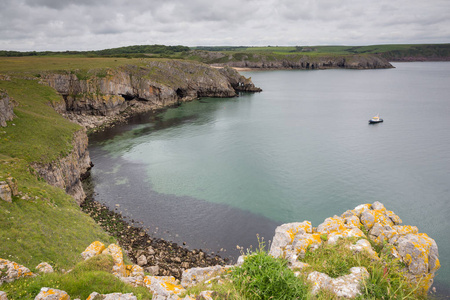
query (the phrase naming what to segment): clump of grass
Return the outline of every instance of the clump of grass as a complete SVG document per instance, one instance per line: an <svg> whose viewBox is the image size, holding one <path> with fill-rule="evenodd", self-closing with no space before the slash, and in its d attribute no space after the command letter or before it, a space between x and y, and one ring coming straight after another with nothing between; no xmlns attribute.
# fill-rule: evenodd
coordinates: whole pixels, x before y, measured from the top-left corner
<svg viewBox="0 0 450 300"><path fill-rule="evenodd" d="M54 273L46 274L33 278L21 279L9 284L2 285L2 289L7 293L9 299L14 299L18 300L25 299L34 299L42 287L49 287L59 289L68 293L72 299L78 298L85 299L94 291L102 294L115 293L132 293L139 299L152 299L151 293L144 287L135 288L121 281L113 275L111 273L113 262L111 256L105 255L101 255L92 258L84 262L77 264L71 272L65 273Z"/></svg>
<svg viewBox="0 0 450 300"><path fill-rule="evenodd" d="M337 243L333 245L326 243L322 244L316 251L308 251L302 261L309 264L312 270L327 274L332 278L336 278L343 275L349 274L350 268L362 265L366 265L370 263L370 258L364 253L358 253L354 254L347 246L351 245L354 239L339 239Z"/></svg>
<svg viewBox="0 0 450 300"><path fill-rule="evenodd" d="M275 258L267 254L264 248L264 243L255 252L248 254L242 266L232 270L232 277L233 283L236 289L241 295L247 299L307 299L308 287L303 281L295 276L292 270L288 269L287 265L287 261L281 258Z"/></svg>
<svg viewBox="0 0 450 300"><path fill-rule="evenodd" d="M390 256L386 245L384 249L377 248L380 260L373 260L369 255L364 252L360 253L355 253L347 247L357 241L355 238L346 238L344 239L339 239L336 244L331 245L326 243L322 244L319 248L314 251L308 251L305 257L302 261L310 265L309 271L318 271L326 274L333 278L348 274L351 267L365 267L369 273L369 277L363 283L360 299L423 299L415 293L417 287L410 284L403 273L404 267L400 260ZM325 299L328 297L318 295L319 299Z"/></svg>

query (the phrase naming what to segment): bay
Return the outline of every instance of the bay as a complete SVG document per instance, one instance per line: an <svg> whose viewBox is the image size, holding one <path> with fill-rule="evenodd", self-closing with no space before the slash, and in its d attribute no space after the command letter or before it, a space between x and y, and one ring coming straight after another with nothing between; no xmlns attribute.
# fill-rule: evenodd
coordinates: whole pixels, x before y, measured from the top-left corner
<svg viewBox="0 0 450 300"><path fill-rule="evenodd" d="M358 204L379 201L402 218L404 224L414 225L437 241L442 266L435 281L439 291L450 285L450 242L448 238L450 201L450 62L423 62L418 63L395 63L395 69L371 70L258 71L242 72L264 91L257 94L242 94L239 98L223 99L204 98L155 114L146 114L135 118L128 123L91 136L89 149L95 166L91 172L97 200L113 208L118 204L125 215L140 221L155 235L180 243L185 242L189 248L201 248L235 258L239 253L235 246L258 246L257 235L267 241L273 237L275 226L288 222L310 220L316 227L326 218L353 208ZM379 112L384 123L369 125L367 120Z"/></svg>

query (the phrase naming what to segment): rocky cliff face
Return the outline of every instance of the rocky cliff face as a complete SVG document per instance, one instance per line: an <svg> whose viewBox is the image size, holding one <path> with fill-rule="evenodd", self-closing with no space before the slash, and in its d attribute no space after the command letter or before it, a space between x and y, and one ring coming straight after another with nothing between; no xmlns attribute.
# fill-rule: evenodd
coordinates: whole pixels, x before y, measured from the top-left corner
<svg viewBox="0 0 450 300"><path fill-rule="evenodd" d="M230 68L225 72L200 63L173 60L165 61L150 61L142 66L127 65L116 69L100 70L92 70L82 74L76 72L42 73L41 77L45 83L56 89L65 99L65 111L77 114L109 116L116 115L137 102L152 107L162 107L201 97L233 97L237 95L235 91L260 91L247 79Z"/></svg>
<svg viewBox="0 0 450 300"><path fill-rule="evenodd" d="M51 185L62 188L70 195L74 197L79 205L85 198L85 194L81 184L81 178L91 167L91 162L87 148L88 144L88 138L86 134L86 130L82 129L74 133L74 137L72 142L73 148L70 154L55 161L47 164L37 163L31 163L32 167L36 170L40 177L44 178Z"/></svg>
<svg viewBox="0 0 450 300"><path fill-rule="evenodd" d="M218 66L226 66L244 68L271 69L325 69L336 68L359 69L369 69L394 68L385 58L375 55L360 55L320 56L300 55L302 54L282 55L267 54L245 53L226 54L219 52L212 52L195 50L190 55L199 57L203 62Z"/></svg>
<svg viewBox="0 0 450 300"><path fill-rule="evenodd" d="M8 95L5 91L0 90L0 126L4 127L8 126L7 125L6 121L12 121L15 115L14 116L13 109L13 103Z"/></svg>

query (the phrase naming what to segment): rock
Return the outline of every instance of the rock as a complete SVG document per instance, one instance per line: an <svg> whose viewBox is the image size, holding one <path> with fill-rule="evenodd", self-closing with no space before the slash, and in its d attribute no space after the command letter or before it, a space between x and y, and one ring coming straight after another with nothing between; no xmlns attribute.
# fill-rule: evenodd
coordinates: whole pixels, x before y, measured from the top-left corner
<svg viewBox="0 0 450 300"><path fill-rule="evenodd" d="M223 274L232 267L230 266L222 266L218 265L216 266L201 268L193 268L185 270L182 275L181 285L185 288L191 287L199 283L207 281L216 276Z"/></svg>
<svg viewBox="0 0 450 300"><path fill-rule="evenodd" d="M137 300L137 297L133 295L133 293L124 294L120 293L102 294L96 293L98 292L94 292L90 294L86 300Z"/></svg>
<svg viewBox="0 0 450 300"><path fill-rule="evenodd" d="M141 267L137 265L127 265L125 269L126 269L126 277L122 276L118 276L120 280L131 285L135 287L142 286L143 286L143 280L145 275L144 273L144 269Z"/></svg>
<svg viewBox="0 0 450 300"><path fill-rule="evenodd" d="M160 270L159 266L149 266L151 267L147 267L144 269L145 271L146 272L153 276L157 276L159 274L159 270Z"/></svg>
<svg viewBox="0 0 450 300"><path fill-rule="evenodd" d="M365 239L359 239L355 244L350 246L349 248L354 251L356 252L360 252L364 251L368 253L373 260L379 260L378 254L373 249L370 243L370 242Z"/></svg>
<svg viewBox="0 0 450 300"><path fill-rule="evenodd" d="M325 274L315 271L308 275L307 280L311 282L313 287L312 289L312 293L315 294L321 289L325 289L330 291L335 294L339 297L350 298L354 298L360 294L362 283L365 279L369 277L369 273L367 271L364 267L354 267L350 269L350 274L341 276L337 278L332 278Z"/></svg>
<svg viewBox="0 0 450 300"><path fill-rule="evenodd" d="M83 259L87 260L87 259L100 254L105 250L105 245L97 240L89 245L81 255L83 258Z"/></svg>
<svg viewBox="0 0 450 300"><path fill-rule="evenodd" d="M14 105L6 91L2 90L0 90L0 126L2 127L6 127L7 125L6 121L12 121L15 116L13 112L13 109Z"/></svg>
<svg viewBox="0 0 450 300"><path fill-rule="evenodd" d="M9 186L6 181L0 181L0 199L7 202L12 203L12 195L11 190Z"/></svg>
<svg viewBox="0 0 450 300"><path fill-rule="evenodd" d="M72 151L67 155L60 158L53 162L44 164L35 162L30 165L35 169L39 176L46 180L48 184L64 189L69 195L73 196L77 203L80 204L84 200L86 196L82 187L80 178L91 168L91 162L88 150L87 151L88 142L88 138L86 134L86 130L82 129L75 132L73 136L72 145Z"/></svg>
<svg viewBox="0 0 450 300"><path fill-rule="evenodd" d="M46 262L43 262L36 266L36 270L40 273L53 273L54 271L51 265Z"/></svg>
<svg viewBox="0 0 450 300"><path fill-rule="evenodd" d="M4 282L9 283L14 281L17 279L24 277L34 277L35 275L27 268L14 262L0 258L0 285Z"/></svg>
<svg viewBox="0 0 450 300"><path fill-rule="evenodd" d="M44 288L41 288L40 292L35 298L35 300L70 300L70 298L68 294L64 291L63 291L56 289L46 287L42 287Z"/></svg>
<svg viewBox="0 0 450 300"><path fill-rule="evenodd" d="M435 272L440 268L440 264L438 256L438 247L434 240L424 233L415 234L411 233L399 238L395 245L399 256L406 265L408 272L407 277L414 283L419 285L418 293L425 296L433 282L435 276Z"/></svg>
<svg viewBox="0 0 450 300"><path fill-rule="evenodd" d="M143 266L147 264L147 259L145 255L140 255L137 259L137 263L139 266Z"/></svg>
<svg viewBox="0 0 450 300"><path fill-rule="evenodd" d="M8 300L6 292L0 291L0 300Z"/></svg>
<svg viewBox="0 0 450 300"><path fill-rule="evenodd" d="M329 234L327 239L327 243L330 244L335 244L338 240L339 238L358 237L363 237L365 236L363 232L358 228L354 227L356 228L346 229L345 229L339 232L340 231L334 231Z"/></svg>
<svg viewBox="0 0 450 300"><path fill-rule="evenodd" d="M18 196L19 194L19 192L18 188L17 181L16 179L12 177L8 177L7 179L6 177L6 182L9 186L10 187L12 196Z"/></svg>
<svg viewBox="0 0 450 300"><path fill-rule="evenodd" d="M154 255L155 253L155 249L154 251L153 247L149 246L147 249L148 254L150 255Z"/></svg>
<svg viewBox="0 0 450 300"><path fill-rule="evenodd" d="M202 300L213 300L213 297L215 297L217 293L214 291L202 291L197 298L197 299Z"/></svg>
<svg viewBox="0 0 450 300"><path fill-rule="evenodd" d="M285 224L278 226L275 231L275 235L273 238L269 254L275 257L282 257L285 253L284 249L289 245L293 243L296 235L301 235L307 233L311 233L312 231L311 223L308 221L301 222L303 223L298 222Z"/></svg>
<svg viewBox="0 0 450 300"><path fill-rule="evenodd" d="M103 254L110 255L113 257L114 263L113 270L113 274L118 276L125 277L126 277L126 272L124 263L123 258L123 254L121 249L118 245L114 244L110 244L102 253Z"/></svg>
<svg viewBox="0 0 450 300"><path fill-rule="evenodd" d="M153 294L158 296L167 297L177 296L184 292L185 290L173 276L144 276L144 286L148 288Z"/></svg>

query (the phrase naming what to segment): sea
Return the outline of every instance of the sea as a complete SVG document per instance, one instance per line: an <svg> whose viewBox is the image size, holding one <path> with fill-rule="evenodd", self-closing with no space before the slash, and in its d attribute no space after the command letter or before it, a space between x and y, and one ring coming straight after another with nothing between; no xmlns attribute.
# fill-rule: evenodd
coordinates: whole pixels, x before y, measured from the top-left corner
<svg viewBox="0 0 450 300"><path fill-rule="evenodd" d="M328 217L338 215L363 203L380 202L401 217L403 224L416 226L435 240L439 248L441 267L435 279L435 286L439 295L450 295L450 62L393 63L393 69L365 70L332 69L328 70L281 70L240 72L247 77L251 77L255 85L264 89L261 93L243 93L234 98L204 98L159 111L136 116L127 123L90 135L89 151L94 165L91 174L95 199L147 229L150 235L235 260L240 253L263 246L268 248L276 227L284 223L308 220L316 227ZM369 124L368 120L378 114L384 123Z"/></svg>

